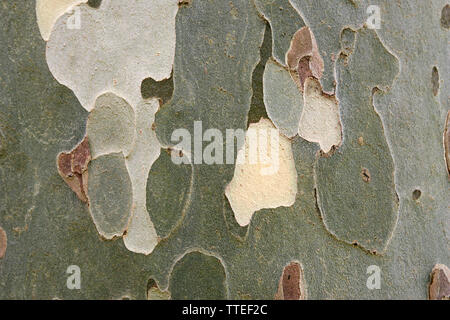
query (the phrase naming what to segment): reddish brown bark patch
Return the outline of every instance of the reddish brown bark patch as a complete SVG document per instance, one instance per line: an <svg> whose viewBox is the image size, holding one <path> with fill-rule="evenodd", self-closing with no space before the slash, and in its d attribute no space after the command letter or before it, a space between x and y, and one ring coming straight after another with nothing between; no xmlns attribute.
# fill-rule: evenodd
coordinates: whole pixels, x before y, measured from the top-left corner
<svg viewBox="0 0 450 320"><path fill-rule="evenodd" d="M304 300L305 296L303 282L303 275L301 267L299 263L295 262L292 262L284 268L283 273L280 279L277 294L276 292L275 299L278 300Z"/></svg>
<svg viewBox="0 0 450 320"><path fill-rule="evenodd" d="M63 152L58 155L57 162L58 171L60 175L69 186L76 194L80 200L84 202L88 201L86 194L87 188L88 173L87 168L91 158L88 140L86 136L73 150L68 153L67 152Z"/></svg>
<svg viewBox="0 0 450 320"><path fill-rule="evenodd" d="M431 279L429 287L429 300L450 300L450 269L446 265L440 264L434 265L431 275Z"/></svg>
<svg viewBox="0 0 450 320"><path fill-rule="evenodd" d="M7 236L5 231L0 227L0 259L1 259L5 256L7 245Z"/></svg>
<svg viewBox="0 0 450 320"><path fill-rule="evenodd" d="M308 27L303 27L296 32L292 38L290 47L286 55L286 63L293 79L301 91L303 92L305 79L311 76L319 79L322 77L324 68L324 62L320 55L314 36Z"/></svg>

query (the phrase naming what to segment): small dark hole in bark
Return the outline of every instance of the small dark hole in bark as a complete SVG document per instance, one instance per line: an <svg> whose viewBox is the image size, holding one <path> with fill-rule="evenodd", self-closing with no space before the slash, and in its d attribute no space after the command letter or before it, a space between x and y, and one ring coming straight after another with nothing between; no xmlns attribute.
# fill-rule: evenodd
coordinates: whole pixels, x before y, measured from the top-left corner
<svg viewBox="0 0 450 320"><path fill-rule="evenodd" d="M442 28L449 29L450 27L450 6L448 3L442 10L441 16L441 20L440 20Z"/></svg>
<svg viewBox="0 0 450 320"><path fill-rule="evenodd" d="M88 0L88 5L93 8L99 8L101 4L102 0Z"/></svg>
<svg viewBox="0 0 450 320"><path fill-rule="evenodd" d="M439 73L437 68L435 67L433 67L432 72L432 76L431 78L433 95L436 96L438 95L440 85L439 81Z"/></svg>
<svg viewBox="0 0 450 320"><path fill-rule="evenodd" d="M415 190L414 190L412 195L413 199L414 200L418 200L421 196L421 191L417 189Z"/></svg>
<svg viewBox="0 0 450 320"><path fill-rule="evenodd" d="M186 7L191 5L192 0L179 0L178 2L178 6L181 7Z"/></svg>
<svg viewBox="0 0 450 320"><path fill-rule="evenodd" d="M361 172L361 174L363 181L368 183L369 181L370 183L371 177L369 170L365 168L363 168Z"/></svg>

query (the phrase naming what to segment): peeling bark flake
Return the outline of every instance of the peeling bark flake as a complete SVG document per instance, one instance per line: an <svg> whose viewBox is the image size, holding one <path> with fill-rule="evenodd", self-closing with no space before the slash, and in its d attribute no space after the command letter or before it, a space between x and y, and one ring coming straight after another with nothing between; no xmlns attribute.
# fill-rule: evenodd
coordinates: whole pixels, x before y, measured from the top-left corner
<svg viewBox="0 0 450 320"><path fill-rule="evenodd" d="M86 196L88 176L87 168L91 158L87 135L70 153L62 152L58 155L57 162L58 171L60 175L69 186L76 194L81 201L85 202L89 201Z"/></svg>
<svg viewBox="0 0 450 320"><path fill-rule="evenodd" d="M450 269L446 265L440 264L436 264L433 269L431 275L431 279L429 287L429 300L450 300Z"/></svg>
<svg viewBox="0 0 450 320"><path fill-rule="evenodd" d="M286 55L286 63L290 70L291 75L294 81L302 92L306 78L312 76L319 80L322 76L324 68L324 62L320 55L316 41L313 34L308 27L303 27L296 32L292 38L290 47Z"/></svg>

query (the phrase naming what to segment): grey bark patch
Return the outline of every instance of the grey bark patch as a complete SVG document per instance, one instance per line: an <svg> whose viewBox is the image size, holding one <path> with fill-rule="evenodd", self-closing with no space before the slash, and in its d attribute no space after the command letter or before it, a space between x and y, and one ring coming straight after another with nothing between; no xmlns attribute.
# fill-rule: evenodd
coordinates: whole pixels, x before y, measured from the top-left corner
<svg viewBox="0 0 450 320"><path fill-rule="evenodd" d="M86 137L70 152L61 152L57 158L57 165L59 174L69 186L76 194L81 201L87 202L86 194L88 182L88 175L87 168L91 158L88 138Z"/></svg>
<svg viewBox="0 0 450 320"><path fill-rule="evenodd" d="M277 293L275 296L275 300L303 300L306 298L305 293L303 271L301 265L297 262L292 262L284 267L282 275L280 279Z"/></svg>
<svg viewBox="0 0 450 320"><path fill-rule="evenodd" d="M346 28L342 30L340 37L341 47L341 51L343 54L348 56L353 53L355 44L356 36L356 32L350 28Z"/></svg>
<svg viewBox="0 0 450 320"><path fill-rule="evenodd" d="M299 29L305 26L303 20L289 2L285 0L254 0L255 5L260 14L268 21L271 27L272 35L272 56L280 65L285 65L285 55L289 48L292 37Z"/></svg>
<svg viewBox="0 0 450 320"><path fill-rule="evenodd" d="M399 69L398 60L388 52L373 31L361 28L358 32L354 52L349 58L347 64L342 57L337 62L337 74L338 78L337 97L340 102L340 109L344 135L342 146L330 157L320 157L316 164L317 188L318 203L326 228L339 239L351 244L355 242L360 246L372 252L384 252L394 230L397 219L398 202L394 182L394 163L384 133L382 122L373 105L373 95L380 92L369 89L377 86L387 87L391 84ZM355 141L364 136L362 145Z"/></svg>
<svg viewBox="0 0 450 320"><path fill-rule="evenodd" d="M446 265L440 264L436 264L433 268L431 275L430 274L431 280L429 286L429 300L450 300L450 269Z"/></svg>
<svg viewBox="0 0 450 320"><path fill-rule="evenodd" d="M329 1L307 0L288 0L291 4L299 13L316 38L320 54L324 61L324 72L321 80L321 84L325 93L332 94L335 92L335 83L334 72L335 58L341 49L340 40L340 34L342 29L350 27L355 29L361 26L368 17L363 6L355 6L351 1Z"/></svg>
<svg viewBox="0 0 450 320"><path fill-rule="evenodd" d="M446 4L443 8L441 13L441 17L440 22L442 27L446 29L449 29L450 27L450 5L448 4Z"/></svg>
<svg viewBox="0 0 450 320"><path fill-rule="evenodd" d="M0 259L2 259L5 255L7 247L7 237L6 232L2 229L4 228L0 227Z"/></svg>
<svg viewBox="0 0 450 320"><path fill-rule="evenodd" d="M432 70L431 83L432 81L432 91L434 96L437 96L439 91L440 85L439 80L440 82L439 73L437 67L433 67Z"/></svg>
<svg viewBox="0 0 450 320"><path fill-rule="evenodd" d="M122 153L111 153L113 154L104 155L97 158L90 162L88 171L89 173L89 185L88 190L89 208L94 222L100 235L107 239L111 239L116 236L122 236L128 225L131 213L132 199L132 185L125 163L125 159Z"/></svg>
<svg viewBox="0 0 450 320"><path fill-rule="evenodd" d="M172 162L171 157L171 151L162 149L159 157L154 163L150 171L147 179L146 206L159 238L166 238L171 232L182 220L185 204L189 200L191 193L192 168L190 164L183 164L177 165Z"/></svg>
<svg viewBox="0 0 450 320"><path fill-rule="evenodd" d="M94 159L99 156L110 153L121 152L126 156L131 152L135 141L135 114L133 108L122 98L112 93L105 93L96 99L95 107L88 116L87 127L87 134L89 138L92 157Z"/></svg>
<svg viewBox="0 0 450 320"><path fill-rule="evenodd" d="M264 96L264 103L269 117L282 134L290 138L295 136L298 132L298 128L303 105L303 97L295 84L292 80L288 71L271 60L269 60L266 65L263 78Z"/></svg>
<svg viewBox="0 0 450 320"><path fill-rule="evenodd" d="M214 300L227 298L226 277L225 270L220 260L213 256L194 251L186 254L176 263L172 271L170 280L169 289L174 300L186 299L199 300Z"/></svg>

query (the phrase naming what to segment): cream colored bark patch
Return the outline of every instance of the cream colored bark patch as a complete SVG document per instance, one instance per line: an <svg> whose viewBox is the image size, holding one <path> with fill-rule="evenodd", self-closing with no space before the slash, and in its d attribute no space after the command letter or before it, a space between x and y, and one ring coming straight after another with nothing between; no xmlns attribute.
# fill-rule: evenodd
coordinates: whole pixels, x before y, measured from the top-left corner
<svg viewBox="0 0 450 320"><path fill-rule="evenodd" d="M48 41L52 30L54 25L59 17L65 13L69 11L75 6L81 3L85 3L89 0L36 0L36 13L37 21L42 38L46 41Z"/></svg>
<svg viewBox="0 0 450 320"><path fill-rule="evenodd" d="M157 99L150 100L141 102L136 109L136 141L133 149L130 154L126 159L126 164L131 180L133 191L133 202L132 217L126 234L123 238L126 247L131 251L139 253L148 254L152 252L158 241L156 231L148 213L146 207L146 187L148 174L152 165L160 155L161 146L158 141L155 132L151 129L154 122L155 114L159 107L159 103Z"/></svg>
<svg viewBox="0 0 450 320"><path fill-rule="evenodd" d="M95 100L100 94L108 91L113 92L124 98L134 107L141 101L140 85L143 80L150 77L157 81L169 78L171 73L175 50L175 19L178 8L178 0L103 0L99 9L93 9L88 6L80 6L79 18L79 28L67 28L66 22L68 14L64 15L56 22L47 45L47 62L50 70L58 82L72 89L84 108L89 111L93 109Z"/></svg>
<svg viewBox="0 0 450 320"><path fill-rule="evenodd" d="M322 150L326 153L330 151L333 145L338 146L341 141L341 127L338 103L335 97L323 94L319 81L313 78L307 78L305 82L304 99L304 105L299 126L299 135L307 141L319 143Z"/></svg>
<svg viewBox="0 0 450 320"><path fill-rule="evenodd" d="M280 134L269 120L261 119L258 123L250 125L246 135L244 146L238 153L233 180L227 186L225 192L235 216L237 222L242 226L248 225L255 211L265 208L276 208L280 206L291 206L295 201L297 190L297 175L290 140Z"/></svg>

